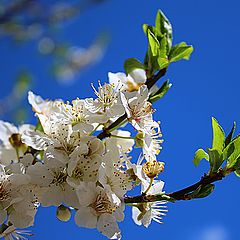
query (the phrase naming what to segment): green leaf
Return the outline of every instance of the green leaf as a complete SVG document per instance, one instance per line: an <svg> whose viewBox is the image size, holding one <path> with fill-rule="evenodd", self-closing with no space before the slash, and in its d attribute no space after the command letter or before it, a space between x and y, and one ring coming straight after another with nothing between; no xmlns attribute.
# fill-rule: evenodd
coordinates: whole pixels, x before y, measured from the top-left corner
<svg viewBox="0 0 240 240"><path fill-rule="evenodd" d="M215 149L222 151L223 150L225 145L224 146L225 142L225 136L224 132L222 128L219 124L216 119L212 117L212 121L213 137L212 148Z"/></svg>
<svg viewBox="0 0 240 240"><path fill-rule="evenodd" d="M166 68L169 64L167 53L167 41L165 36L160 40L159 45L159 50L158 59L157 59L160 69Z"/></svg>
<svg viewBox="0 0 240 240"><path fill-rule="evenodd" d="M200 185L197 190L193 192L190 196L190 198L204 198L210 195L213 191L215 187L215 185L213 184L207 184L209 185L202 186Z"/></svg>
<svg viewBox="0 0 240 240"><path fill-rule="evenodd" d="M233 172L235 173L237 177L240 177L240 169Z"/></svg>
<svg viewBox="0 0 240 240"><path fill-rule="evenodd" d="M190 57L192 52L193 52L193 47L190 45L188 45L184 42L181 43L176 45L171 48L169 55L169 61L171 62L175 62L183 59L188 60L189 60Z"/></svg>
<svg viewBox="0 0 240 240"><path fill-rule="evenodd" d="M170 50L172 46L172 27L170 22L161 10L158 10L156 17L155 24L156 30L158 31L159 35L164 35L166 36L167 44L167 49Z"/></svg>
<svg viewBox="0 0 240 240"><path fill-rule="evenodd" d="M149 46L151 51L152 56L158 56L159 51L159 47L160 45L158 40L150 29L148 29L147 34L149 42Z"/></svg>
<svg viewBox="0 0 240 240"><path fill-rule="evenodd" d="M208 149L209 160L210 164L210 172L214 172L218 171L221 166L223 162L222 152L217 149Z"/></svg>
<svg viewBox="0 0 240 240"><path fill-rule="evenodd" d="M150 26L147 24L143 24L142 28L143 26L143 31L147 36L147 31Z"/></svg>
<svg viewBox="0 0 240 240"><path fill-rule="evenodd" d="M198 166L200 162L202 159L207 159L205 160L209 161L209 155L202 149L198 149L195 153L194 157L193 162L195 166Z"/></svg>
<svg viewBox="0 0 240 240"><path fill-rule="evenodd" d="M224 149L224 154L226 150L228 154L227 159L228 157L227 162L227 168L235 167L235 165L237 162L240 156L240 135L239 135L229 144L228 148Z"/></svg>
<svg viewBox="0 0 240 240"><path fill-rule="evenodd" d="M225 141L225 146L229 146L228 145L231 141L236 128L236 121L235 123L234 121L233 126L230 132L226 138Z"/></svg>
<svg viewBox="0 0 240 240"><path fill-rule="evenodd" d="M173 85L169 83L169 80L166 80L158 90L154 94L150 95L149 99L148 101L152 103L162 98L170 88Z"/></svg>
<svg viewBox="0 0 240 240"><path fill-rule="evenodd" d="M138 60L135 58L130 58L126 60L124 64L124 68L126 73L127 74L131 73L133 70L138 69L144 69L144 67L142 63Z"/></svg>

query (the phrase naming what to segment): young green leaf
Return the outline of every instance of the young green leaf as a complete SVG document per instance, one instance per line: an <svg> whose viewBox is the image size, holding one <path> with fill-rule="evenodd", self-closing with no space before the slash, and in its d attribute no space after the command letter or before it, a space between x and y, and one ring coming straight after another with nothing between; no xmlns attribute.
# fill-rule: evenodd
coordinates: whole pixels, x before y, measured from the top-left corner
<svg viewBox="0 0 240 240"><path fill-rule="evenodd" d="M130 58L126 60L124 64L124 68L126 73L127 74L131 73L133 70L138 69L144 69L144 67L142 63L135 58Z"/></svg>
<svg viewBox="0 0 240 240"><path fill-rule="evenodd" d="M228 145L231 141L236 128L236 121L235 123L234 121L233 126L230 132L226 138L225 141L225 146L229 146Z"/></svg>
<svg viewBox="0 0 240 240"><path fill-rule="evenodd" d="M168 67L169 63L167 53L167 40L165 36L159 41L159 47L158 62L160 69L162 69Z"/></svg>
<svg viewBox="0 0 240 240"><path fill-rule="evenodd" d="M160 44L158 40L154 34L150 29L148 29L147 34L149 42L149 46L151 51L152 56L158 56L159 52Z"/></svg>
<svg viewBox="0 0 240 240"><path fill-rule="evenodd" d="M230 144L227 149L228 149L228 153L229 155L227 161L227 168L229 168L234 167L237 161L240 156L240 135L238 135ZM224 151L225 153L225 148ZM231 152L230 150L231 148ZM229 153L230 151L230 155Z"/></svg>
<svg viewBox="0 0 240 240"><path fill-rule="evenodd" d="M196 198L204 198L210 195L213 191L215 187L215 185L213 184L207 184L209 185L201 186L196 190L196 191L192 193L193 196L191 197Z"/></svg>
<svg viewBox="0 0 240 240"><path fill-rule="evenodd" d="M217 172L221 166L223 162L222 152L217 149L208 149L209 160L210 164L210 172Z"/></svg>
<svg viewBox="0 0 240 240"><path fill-rule="evenodd" d="M188 45L184 42L181 43L176 45L171 48L169 55L169 61L171 62L175 62L183 59L188 60L189 60L190 57L192 52L193 52L193 47L190 45Z"/></svg>
<svg viewBox="0 0 240 240"><path fill-rule="evenodd" d="M195 153L193 161L194 165L197 167L202 159L207 159L205 160L209 161L209 155L202 149L198 149Z"/></svg>
<svg viewBox="0 0 240 240"><path fill-rule="evenodd" d="M172 27L170 22L161 10L158 10L156 17L155 24L156 29L159 33L159 35L164 35L166 36L167 44L167 51L169 51L171 49L172 45Z"/></svg>
<svg viewBox="0 0 240 240"><path fill-rule="evenodd" d="M219 124L216 119L212 117L212 121L213 137L212 148L221 151L224 149L225 143L225 136L224 132L222 128Z"/></svg>
<svg viewBox="0 0 240 240"><path fill-rule="evenodd" d="M170 88L172 85L173 84L169 83L169 80L166 80L158 90L154 94L150 95L149 100L149 102L153 103L154 102L162 98Z"/></svg>

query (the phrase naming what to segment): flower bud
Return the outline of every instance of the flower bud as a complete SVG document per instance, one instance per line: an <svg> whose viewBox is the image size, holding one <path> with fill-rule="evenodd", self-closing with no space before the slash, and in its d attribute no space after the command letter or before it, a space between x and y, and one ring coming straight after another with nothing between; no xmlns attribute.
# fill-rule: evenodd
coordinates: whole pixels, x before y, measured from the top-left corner
<svg viewBox="0 0 240 240"><path fill-rule="evenodd" d="M63 205L59 205L61 206L58 206L56 214L57 217L60 221L65 222L69 221L71 217L71 210L67 207Z"/></svg>
<svg viewBox="0 0 240 240"><path fill-rule="evenodd" d="M163 162L159 162L155 160L147 162L144 163L142 168L145 174L150 178L155 178L159 173L163 172L164 168L164 164Z"/></svg>

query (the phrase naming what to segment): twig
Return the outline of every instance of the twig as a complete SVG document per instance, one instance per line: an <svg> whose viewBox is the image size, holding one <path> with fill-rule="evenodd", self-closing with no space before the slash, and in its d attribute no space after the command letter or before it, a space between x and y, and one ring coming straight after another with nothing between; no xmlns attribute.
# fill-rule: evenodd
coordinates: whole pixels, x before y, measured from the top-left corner
<svg viewBox="0 0 240 240"><path fill-rule="evenodd" d="M120 117L114 122L111 124L106 128L104 128L102 132L97 135L97 136L99 139L103 139L110 136L110 130L121 124L126 118L127 120L127 115L126 113ZM166 73L167 69L165 68L161 70L158 73L152 77L147 79L146 84L149 90L161 77L163 77Z"/></svg>
<svg viewBox="0 0 240 240"><path fill-rule="evenodd" d="M171 193L165 194L147 195L143 194L138 196L129 197L125 197L124 202L127 203L132 203L151 202L166 200L168 201L185 200L190 200L189 195L190 194L196 190L201 186L203 187L208 185L212 183L223 179L226 175L222 169L219 170L219 171L210 175L204 175L199 182L196 183L190 186L180 190ZM234 171L234 169L231 170Z"/></svg>

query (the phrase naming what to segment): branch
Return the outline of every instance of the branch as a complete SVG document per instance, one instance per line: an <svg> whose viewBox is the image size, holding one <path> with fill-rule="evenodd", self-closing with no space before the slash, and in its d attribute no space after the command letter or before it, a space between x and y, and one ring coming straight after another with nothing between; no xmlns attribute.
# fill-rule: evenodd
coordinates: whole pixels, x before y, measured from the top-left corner
<svg viewBox="0 0 240 240"><path fill-rule="evenodd" d="M10 6L5 11L1 16L0 14L0 24L3 24L10 20L12 17L16 15L20 12L25 10L27 6L36 0L21 0L23 1L19 1L15 3Z"/></svg>
<svg viewBox="0 0 240 240"><path fill-rule="evenodd" d="M146 195L143 194L138 196L129 197L125 197L124 202L127 203L136 203L151 202L160 201L164 200L173 202L177 200L191 200L190 194L194 192L196 190L201 186L202 187L206 186L214 182L222 180L226 175L235 170L233 169L232 169L226 174L221 168L218 172L207 175L206 174L202 177L200 181L190 186L180 190L170 193L166 194Z"/></svg>
<svg viewBox="0 0 240 240"><path fill-rule="evenodd" d="M103 139L110 136L110 130L114 128L121 124L126 118L127 120L127 115L126 113L120 117L106 128L104 128L102 132L97 135L98 138L102 140ZM146 84L149 90L161 77L162 77L166 74L167 70L167 68L163 68L165 69L160 70L157 74L147 79Z"/></svg>

